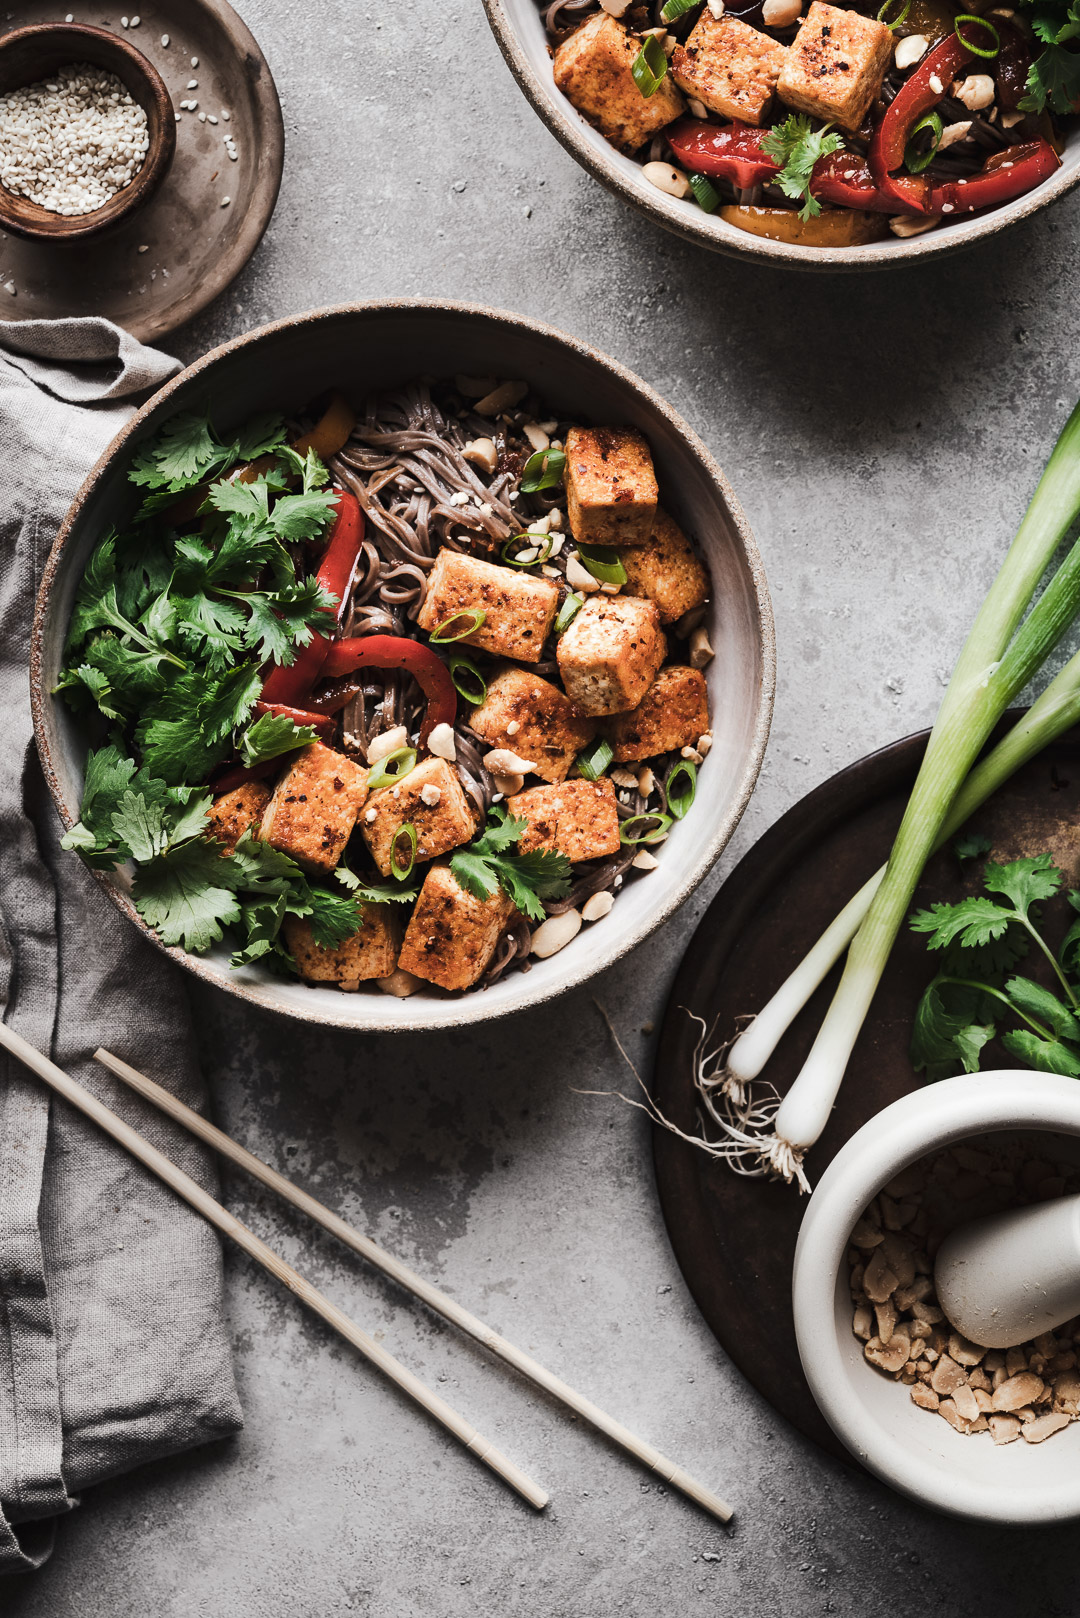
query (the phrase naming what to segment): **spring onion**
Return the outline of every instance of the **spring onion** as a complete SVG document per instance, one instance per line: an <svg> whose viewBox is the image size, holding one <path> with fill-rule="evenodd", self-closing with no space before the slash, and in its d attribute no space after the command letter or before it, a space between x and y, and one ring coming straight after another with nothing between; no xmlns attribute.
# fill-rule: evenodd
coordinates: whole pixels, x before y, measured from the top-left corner
<svg viewBox="0 0 1080 1618"><path fill-rule="evenodd" d="M660 16L662 21L669 24L675 21L700 5L702 0L667 0L661 9Z"/></svg>
<svg viewBox="0 0 1080 1618"><path fill-rule="evenodd" d="M998 31L988 19L972 14L958 14L953 21L956 34L966 49L983 58L992 59L1000 55L1001 41ZM965 35L961 34L962 24L977 24L984 29L992 36L994 43L993 48L987 48L973 44Z"/></svg>
<svg viewBox="0 0 1080 1618"><path fill-rule="evenodd" d="M532 494L556 487L562 483L566 460L565 451L550 448L537 451L528 458L523 469L520 486L521 493Z"/></svg>
<svg viewBox="0 0 1080 1618"><path fill-rule="evenodd" d="M696 796L697 780L697 772L694 763L688 759L680 759L669 772L664 783L668 808L675 819L682 820L690 809Z"/></svg>
<svg viewBox="0 0 1080 1618"><path fill-rule="evenodd" d="M552 540L547 533L525 531L512 536L502 546L500 560L505 565L524 568L538 565L546 561L551 552ZM515 553L510 548L520 544L523 550Z"/></svg>
<svg viewBox="0 0 1080 1618"><path fill-rule="evenodd" d="M975 808L964 785L980 751L1009 703L1046 658L1080 610L1080 542L1074 546L1025 622L1020 621L1058 545L1080 513L1080 405L1069 416L1009 551L976 617L948 685L893 850L853 935L844 974L802 1071L770 1120L753 1102L758 1127L751 1133L738 1120L746 1120L745 1098L734 1098L738 1078L729 1072L740 1039L728 1054L728 1093L736 1108L731 1129L745 1170L748 1157L758 1165L748 1172L775 1172L806 1187L803 1155L817 1140L830 1114L850 1056L927 859L952 825L957 805ZM1073 694L1060 675L1044 695L1048 699L1038 715L1032 714L1024 734L1015 737L1005 755L998 748L972 778L984 786L991 761L1000 780L1000 770L1017 768L1020 756L1031 745L1032 715L1043 746L1062 707L1068 709ZM804 963L815 956L815 968L849 925L866 892L853 899ZM1080 681L1080 667L1069 676L1073 686Z"/></svg>
<svg viewBox="0 0 1080 1618"><path fill-rule="evenodd" d="M452 682L460 695L473 706L478 706L484 702L487 692L487 683L477 665L463 653L454 651L449 655L449 670Z"/></svg>
<svg viewBox="0 0 1080 1618"><path fill-rule="evenodd" d="M398 829L393 838L390 849L390 863L392 875L399 881L405 881L410 876L415 865L418 839L415 825L411 822L405 822ZM400 860L402 838L407 845L408 863L403 865Z"/></svg>
<svg viewBox="0 0 1080 1618"><path fill-rule="evenodd" d="M625 847L658 842L666 836L673 822L671 816L653 811L631 816L620 823L620 841ZM636 830L640 826L646 827L644 831Z"/></svg>
<svg viewBox="0 0 1080 1618"><path fill-rule="evenodd" d="M565 632L584 604L584 597L575 592L571 592L563 600L554 621L553 630L556 635L560 635Z"/></svg>
<svg viewBox="0 0 1080 1618"><path fill-rule="evenodd" d="M590 574L602 583L623 586L627 581L627 575L617 551L610 547L580 544L577 548L579 557L583 565Z"/></svg>
<svg viewBox="0 0 1080 1618"><path fill-rule="evenodd" d="M693 194L700 207L707 213L714 212L721 204L722 198L707 176L697 173L690 173L687 177Z"/></svg>
<svg viewBox="0 0 1080 1618"><path fill-rule="evenodd" d="M909 173L918 174L927 168L934 158L942 139L944 126L942 120L936 111L931 111L914 125L904 153L904 164ZM923 150L917 149L916 141L921 132L928 129L933 132L933 139L929 147Z"/></svg>
<svg viewBox="0 0 1080 1618"><path fill-rule="evenodd" d="M912 0L906 0L898 16L891 21L886 21L886 13L896 1L894 0L885 0L877 15L877 20L885 25L889 30L894 30L902 24L908 15L911 9Z"/></svg>
<svg viewBox="0 0 1080 1618"><path fill-rule="evenodd" d="M649 98L656 92L668 72L669 64L663 48L655 35L650 34L645 37L640 50L631 65L631 71L634 81L643 97Z"/></svg>
<svg viewBox="0 0 1080 1618"><path fill-rule="evenodd" d="M429 639L433 644L444 644L465 639L476 632L482 625L486 617L486 612L482 609L461 609L441 622L431 631ZM452 631L452 626L462 621L466 621L466 627Z"/></svg>
<svg viewBox="0 0 1080 1618"><path fill-rule="evenodd" d="M410 747L403 747L394 750L376 761L369 773L367 783L368 791L371 792L388 785L396 785L416 767L417 759L417 750Z"/></svg>
<svg viewBox="0 0 1080 1618"><path fill-rule="evenodd" d="M579 754L575 762L579 774L589 781L594 782L602 776L612 761L614 756L612 747L606 739L600 738Z"/></svg>

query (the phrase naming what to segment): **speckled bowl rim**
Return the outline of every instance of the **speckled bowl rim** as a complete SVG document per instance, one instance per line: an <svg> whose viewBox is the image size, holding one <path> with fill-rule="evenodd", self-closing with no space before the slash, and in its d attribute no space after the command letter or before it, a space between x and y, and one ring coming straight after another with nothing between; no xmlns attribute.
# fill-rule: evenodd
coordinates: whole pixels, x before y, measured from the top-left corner
<svg viewBox="0 0 1080 1618"><path fill-rule="evenodd" d="M66 830L78 819L64 798L49 742L45 708L53 699L44 684L44 642L52 589L63 568L66 543L96 483L151 414L180 389L228 355L287 330L353 314L371 316L396 312L435 312L468 317L524 331L601 367L622 387L642 397L661 417L708 474L738 538L750 582L761 666L756 720L742 767L725 812L718 819L684 879L661 908L630 932L613 930L610 943L597 942L570 973L543 983L538 972L521 977L521 998L511 1006L493 1006L482 992L448 1000L431 996L423 1015L404 1023L391 1021L392 996L344 995L350 1014L346 1019L277 1003L269 989L223 975L202 958L163 944L107 872L94 873L113 902L150 942L200 979L259 1008L310 1023L368 1033L408 1033L465 1027L540 1006L584 983L627 954L671 918L710 871L733 834L756 784L767 744L775 695L776 657L774 622L765 572L753 533L722 469L698 435L655 390L618 361L553 326L525 316L469 302L436 299L404 298L366 300L324 307L269 323L209 351L162 387L117 434L83 482L63 522L46 563L36 602L30 650L31 707L36 741L46 781Z"/></svg>
<svg viewBox="0 0 1080 1618"><path fill-rule="evenodd" d="M808 271L856 272L933 259L959 252L1035 214L1080 184L1080 164L1061 170L1033 191L977 219L907 240L893 239L867 245L827 249L792 245L754 236L642 183L639 188L628 183L614 159L596 151L584 134L585 122L557 88L544 84L534 70L507 13L504 0L483 0L489 23L510 70L529 102L555 138L591 175L622 200L666 230L719 254Z"/></svg>

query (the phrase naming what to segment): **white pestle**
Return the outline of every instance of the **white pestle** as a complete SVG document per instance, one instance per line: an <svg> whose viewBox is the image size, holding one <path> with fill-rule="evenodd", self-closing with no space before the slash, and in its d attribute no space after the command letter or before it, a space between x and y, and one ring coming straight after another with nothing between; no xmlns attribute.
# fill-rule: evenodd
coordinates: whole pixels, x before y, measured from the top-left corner
<svg viewBox="0 0 1080 1618"><path fill-rule="evenodd" d="M988 1348L1006 1348L1024 1342L1080 1314L1080 1194L977 1219L954 1229L941 1244L935 1263L935 1285L939 1304L951 1324L967 1339Z"/></svg>

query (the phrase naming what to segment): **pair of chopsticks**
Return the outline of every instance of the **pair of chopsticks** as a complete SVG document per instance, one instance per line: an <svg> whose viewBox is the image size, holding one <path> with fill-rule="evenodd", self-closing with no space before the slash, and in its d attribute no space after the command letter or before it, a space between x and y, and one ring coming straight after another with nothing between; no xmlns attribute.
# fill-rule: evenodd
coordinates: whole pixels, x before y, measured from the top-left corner
<svg viewBox="0 0 1080 1618"><path fill-rule="evenodd" d="M295 1206L409 1292L499 1356L723 1523L731 1520L732 1510L723 1500L506 1339L189 1108L169 1092L107 1050L98 1049L94 1057L130 1087L218 1152ZM55 1091L100 1126L211 1223L272 1274L537 1510L544 1508L549 1498L546 1492L488 1442L470 1424L149 1142L28 1042L0 1022L0 1043Z"/></svg>

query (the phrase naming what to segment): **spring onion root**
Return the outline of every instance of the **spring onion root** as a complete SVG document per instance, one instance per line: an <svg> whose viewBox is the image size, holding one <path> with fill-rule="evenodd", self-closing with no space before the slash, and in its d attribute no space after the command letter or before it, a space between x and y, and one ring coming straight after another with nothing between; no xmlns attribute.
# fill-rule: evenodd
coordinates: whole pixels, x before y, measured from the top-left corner
<svg viewBox="0 0 1080 1618"><path fill-rule="evenodd" d="M1006 778L1080 716L1080 653L1070 661L1024 717L979 766L974 761L1005 709L1045 660L1080 611L1080 543L1074 545L1022 626L1023 615L1060 541L1080 513L1080 405L1064 428L1011 548L980 609L950 681L888 863L856 894L750 1026L732 1044L719 1071L715 1054L698 1062L698 1087L711 1103L707 1109L732 1143L739 1142L741 1172L774 1173L809 1190L801 1160L827 1123L848 1061L926 860ZM848 958L839 987L801 1073L764 1128L762 1102L750 1091L787 1027L847 948ZM746 1144L748 1111L754 1113L753 1143Z"/></svg>

